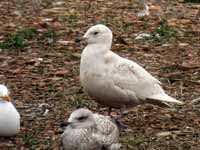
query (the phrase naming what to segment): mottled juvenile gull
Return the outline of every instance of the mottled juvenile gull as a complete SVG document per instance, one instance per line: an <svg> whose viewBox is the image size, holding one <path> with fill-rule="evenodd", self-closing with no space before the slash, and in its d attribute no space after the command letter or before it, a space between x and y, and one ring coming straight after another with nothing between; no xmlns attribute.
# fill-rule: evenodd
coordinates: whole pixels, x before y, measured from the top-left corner
<svg viewBox="0 0 200 150"><path fill-rule="evenodd" d="M110 150L119 150L120 148L120 144L118 143L119 133L117 126L110 120L110 117L103 116L98 114L93 114L90 110L81 108L83 109L81 109L75 110L70 116L68 120L68 124L63 134L62 135L62 143L64 150L105 150L103 149Z"/></svg>
<svg viewBox="0 0 200 150"><path fill-rule="evenodd" d="M162 84L142 67L136 63L130 60L123 58L111 51L112 39L113 37L112 32L109 28L104 25L100 24L90 27L83 37L87 41L88 45L84 49L81 55L80 73L80 77L81 83L87 93L97 102L105 106L112 108L125 108L137 106L137 105L146 103L155 104L162 107L168 107L167 102L179 104L183 104L183 102L177 100L167 95L159 84Z"/></svg>
<svg viewBox="0 0 200 150"><path fill-rule="evenodd" d="M9 91L8 91L7 87L1 84L0 85L0 136L11 136L17 134L20 130L20 116L18 112L14 106L11 101L11 99L9 95Z"/></svg>

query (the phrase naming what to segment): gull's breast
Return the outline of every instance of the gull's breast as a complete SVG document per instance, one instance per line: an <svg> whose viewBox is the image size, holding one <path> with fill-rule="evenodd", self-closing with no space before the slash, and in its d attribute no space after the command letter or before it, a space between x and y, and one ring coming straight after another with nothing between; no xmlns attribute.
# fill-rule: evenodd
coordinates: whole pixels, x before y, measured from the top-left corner
<svg viewBox="0 0 200 150"><path fill-rule="evenodd" d="M20 129L20 116L19 114L15 108L12 103L8 102L1 102L0 105L0 136L11 136L18 133Z"/></svg>

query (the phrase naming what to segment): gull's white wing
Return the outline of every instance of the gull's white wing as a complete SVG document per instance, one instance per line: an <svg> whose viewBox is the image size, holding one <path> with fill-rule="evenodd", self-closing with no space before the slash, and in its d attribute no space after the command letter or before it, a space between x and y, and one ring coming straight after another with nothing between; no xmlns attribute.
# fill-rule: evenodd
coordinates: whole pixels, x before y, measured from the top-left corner
<svg viewBox="0 0 200 150"><path fill-rule="evenodd" d="M161 102L170 102L179 104L183 104L183 103L167 95L161 87L160 84L162 84L142 67L136 63L127 59L120 57L117 55L111 52L110 55L113 55L109 57L115 57L114 62L113 60L112 68L110 72L110 78L113 82L111 83L115 84L112 86L117 89L122 93L127 95L130 101L134 101L139 104L142 103L154 103L160 105L162 104Z"/></svg>
<svg viewBox="0 0 200 150"><path fill-rule="evenodd" d="M96 139L96 142L97 140L100 146L101 144L101 150L105 149L108 150L120 150L121 146L121 144L119 143L111 143L105 142L105 140L107 137L108 136L98 133L94 133L93 132L92 137Z"/></svg>

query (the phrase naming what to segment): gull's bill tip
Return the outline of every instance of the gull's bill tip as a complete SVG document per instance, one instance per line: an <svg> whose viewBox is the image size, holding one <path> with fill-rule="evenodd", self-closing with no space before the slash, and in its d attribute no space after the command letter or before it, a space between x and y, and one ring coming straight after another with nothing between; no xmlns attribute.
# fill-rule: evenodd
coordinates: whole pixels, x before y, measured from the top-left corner
<svg viewBox="0 0 200 150"><path fill-rule="evenodd" d="M75 38L75 43L80 43L81 41L85 41L86 39L84 36L83 37L79 37Z"/></svg>
<svg viewBox="0 0 200 150"><path fill-rule="evenodd" d="M11 98L8 94L7 96L3 96L2 99L6 101L11 101Z"/></svg>

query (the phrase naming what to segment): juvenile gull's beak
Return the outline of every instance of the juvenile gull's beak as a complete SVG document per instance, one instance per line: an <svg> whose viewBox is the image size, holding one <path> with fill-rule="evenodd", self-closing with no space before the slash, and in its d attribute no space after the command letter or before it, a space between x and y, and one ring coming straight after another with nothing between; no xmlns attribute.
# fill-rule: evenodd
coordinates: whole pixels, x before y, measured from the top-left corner
<svg viewBox="0 0 200 150"><path fill-rule="evenodd" d="M3 96L2 99L6 101L11 101L11 98L8 94L7 96Z"/></svg>
<svg viewBox="0 0 200 150"><path fill-rule="evenodd" d="M68 122L63 122L59 124L61 125L60 126L61 128L66 127L72 123Z"/></svg>
<svg viewBox="0 0 200 150"><path fill-rule="evenodd" d="M75 38L75 42L78 43L82 41L85 41L86 39L86 37L82 36L84 37L79 37Z"/></svg>

